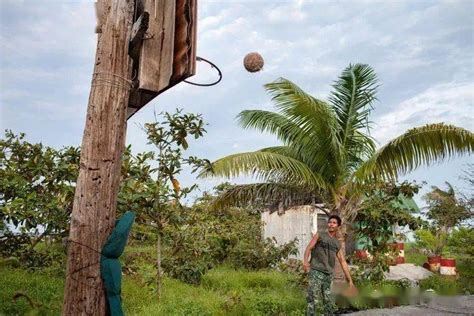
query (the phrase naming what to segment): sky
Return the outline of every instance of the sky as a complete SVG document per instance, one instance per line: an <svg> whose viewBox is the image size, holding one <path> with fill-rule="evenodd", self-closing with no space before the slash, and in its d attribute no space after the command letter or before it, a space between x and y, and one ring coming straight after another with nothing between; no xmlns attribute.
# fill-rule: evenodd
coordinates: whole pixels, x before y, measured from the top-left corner
<svg viewBox="0 0 474 316"><path fill-rule="evenodd" d="M155 119L152 113L183 108L188 112L201 113L208 124L206 137L191 143L187 154L214 160L233 153L249 151L278 144L274 136L240 128L235 119L239 112L246 109L272 109L272 102L262 86L281 77L289 79L311 94L324 100L331 90L331 85L346 66L352 63L367 63L374 67L381 85L372 118L372 134L381 145L410 128L430 123L442 122L473 130L474 106L474 1L370 1L366 0L342 1L211 1L199 0L197 54L217 64L223 72L223 81L213 88L197 87L182 83L152 101L128 122L127 141L136 153L151 149L140 126ZM81 144L97 40L93 0L0 0L0 128L27 133L27 140L58 148ZM421 168L405 176L401 180L426 181L422 194L433 185L442 186L446 180L464 191L464 184L459 178L467 163L473 162L472 157L461 157L437 165ZM254 51L259 52L266 62L263 71L253 74L246 72L242 65L243 56ZM204 191L223 180L218 179L198 180L186 170L181 177L182 186L197 182ZM199 64L194 82L212 81L217 75L208 66ZM252 181L246 177L233 180L238 183ZM422 204L421 194L415 199Z"/></svg>

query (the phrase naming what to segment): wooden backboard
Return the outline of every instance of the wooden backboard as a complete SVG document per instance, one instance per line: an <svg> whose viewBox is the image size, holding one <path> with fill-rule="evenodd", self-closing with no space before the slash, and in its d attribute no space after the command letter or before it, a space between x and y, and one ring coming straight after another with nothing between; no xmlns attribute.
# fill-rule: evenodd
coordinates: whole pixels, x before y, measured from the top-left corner
<svg viewBox="0 0 474 316"><path fill-rule="evenodd" d="M140 24L146 19L149 24L143 36L143 40L131 48L133 63L133 72L135 87L131 92L128 107L127 117L129 118L158 95L189 77L195 74L196 68L197 7L197 0L137 0L136 16L134 30L140 29Z"/></svg>

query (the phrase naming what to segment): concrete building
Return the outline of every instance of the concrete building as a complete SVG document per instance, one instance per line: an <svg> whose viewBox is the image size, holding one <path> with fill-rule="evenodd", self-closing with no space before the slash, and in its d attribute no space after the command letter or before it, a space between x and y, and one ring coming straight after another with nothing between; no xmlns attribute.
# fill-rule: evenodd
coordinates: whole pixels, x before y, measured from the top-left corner
<svg viewBox="0 0 474 316"><path fill-rule="evenodd" d="M291 208L283 212L272 212L268 211L262 212L261 218L264 223L264 229L263 233L265 238L275 238L278 244L283 244L291 241L296 238L298 239L298 255L292 257L302 260L303 258L305 249L313 234L318 231L325 230L327 226L327 220L328 216L322 211L313 206L305 205Z"/></svg>

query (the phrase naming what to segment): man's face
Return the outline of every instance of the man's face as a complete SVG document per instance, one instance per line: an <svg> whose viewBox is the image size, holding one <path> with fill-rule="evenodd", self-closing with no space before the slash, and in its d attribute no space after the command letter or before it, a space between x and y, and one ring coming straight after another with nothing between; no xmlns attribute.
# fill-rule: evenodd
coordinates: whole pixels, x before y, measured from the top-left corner
<svg viewBox="0 0 474 316"><path fill-rule="evenodd" d="M338 223L337 220L335 218L331 218L328 222L328 230L329 232L333 232L337 230L339 226L338 227Z"/></svg>

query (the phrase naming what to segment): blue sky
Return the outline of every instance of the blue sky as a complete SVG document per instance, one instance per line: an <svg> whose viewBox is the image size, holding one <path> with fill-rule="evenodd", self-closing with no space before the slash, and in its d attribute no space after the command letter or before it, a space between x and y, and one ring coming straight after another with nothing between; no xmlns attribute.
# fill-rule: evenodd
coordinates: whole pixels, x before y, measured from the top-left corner
<svg viewBox="0 0 474 316"><path fill-rule="evenodd" d="M243 109L272 109L272 104L262 85L281 77L288 78L315 96L326 99L331 84L349 63L368 63L376 69L381 85L373 117L373 135L382 144L410 128L428 123L445 122L473 130L474 104L474 1L211 1L199 0L198 55L213 61L222 69L224 77L220 84L211 88L199 88L182 83L154 100L129 121L127 139L136 152L150 149L140 125L153 120L153 111L170 111L177 107L202 114L209 124L205 138L191 144L189 154L214 159L230 154L278 144L271 135L241 129L234 119ZM50 0L2 0L0 38L0 128L27 133L29 140L55 147L77 145L81 142L96 45L94 1ZM442 164L420 169L408 175L404 179L429 182L424 191L431 185L442 185L444 181L450 181L461 189L464 185L458 178L462 169L473 157L463 157ZM259 51L265 59L264 71L256 74L247 73L242 66L242 58L250 51ZM204 65L199 65L196 81L212 80L215 75ZM188 186L196 180L186 171L180 180ZM199 185L204 189L216 184L218 180L198 180ZM235 182L249 181L243 177Z"/></svg>

